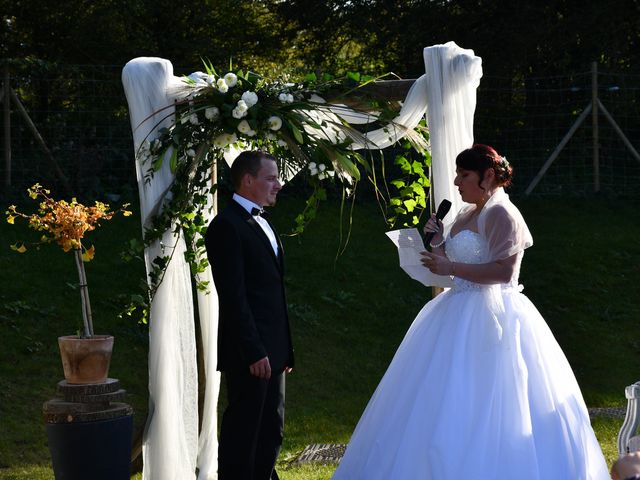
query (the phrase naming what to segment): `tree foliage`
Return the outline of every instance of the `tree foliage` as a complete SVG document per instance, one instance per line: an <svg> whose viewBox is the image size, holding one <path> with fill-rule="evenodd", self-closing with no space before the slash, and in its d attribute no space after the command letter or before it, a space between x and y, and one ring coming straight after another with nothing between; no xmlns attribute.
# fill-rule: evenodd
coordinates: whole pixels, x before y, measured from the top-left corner
<svg viewBox="0 0 640 480"><path fill-rule="evenodd" d="M637 69L640 14L639 0L613 0L608 2L568 0L557 0L546 2L499 0L422 1L418 0L203 0L199 2L179 2L163 0L68 0L54 3L44 0L0 0L3 21L0 32L0 46L4 59L35 59L72 64L123 64L135 56L162 56L181 66L198 66L202 57L219 64L231 58L241 67L251 66L267 73L272 71L322 69L340 74L350 69L371 73L393 71L406 78L418 75L424 71L421 53L423 47L453 40L463 47L474 49L492 75L545 75L585 70L592 60L615 69Z"/></svg>

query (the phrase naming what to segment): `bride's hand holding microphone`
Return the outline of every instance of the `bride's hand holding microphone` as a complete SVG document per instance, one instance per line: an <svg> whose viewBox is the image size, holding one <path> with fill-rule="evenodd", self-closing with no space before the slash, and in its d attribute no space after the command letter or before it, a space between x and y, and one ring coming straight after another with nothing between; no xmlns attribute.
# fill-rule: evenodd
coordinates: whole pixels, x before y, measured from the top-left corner
<svg viewBox="0 0 640 480"><path fill-rule="evenodd" d="M429 269L432 273L440 275L453 275L453 264L443 253L441 249L444 243L444 227L442 221L436 217L435 212L424 226L423 231L426 241L433 250L430 252L427 251L421 252L422 257L421 261L424 266Z"/></svg>
<svg viewBox="0 0 640 480"><path fill-rule="evenodd" d="M432 248L436 248L443 243L443 239L444 228L443 224L441 220L437 218L434 212L426 223L423 228L423 233L425 237L425 242Z"/></svg>

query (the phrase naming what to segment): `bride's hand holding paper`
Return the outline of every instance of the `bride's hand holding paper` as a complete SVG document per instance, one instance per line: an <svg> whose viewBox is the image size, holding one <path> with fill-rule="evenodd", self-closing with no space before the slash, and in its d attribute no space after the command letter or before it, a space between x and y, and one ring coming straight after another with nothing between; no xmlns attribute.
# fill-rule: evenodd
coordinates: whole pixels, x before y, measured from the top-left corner
<svg viewBox="0 0 640 480"><path fill-rule="evenodd" d="M421 257L421 263L434 274L445 276L449 276L454 274L454 269L453 264L446 256L433 252L424 251L420 253Z"/></svg>

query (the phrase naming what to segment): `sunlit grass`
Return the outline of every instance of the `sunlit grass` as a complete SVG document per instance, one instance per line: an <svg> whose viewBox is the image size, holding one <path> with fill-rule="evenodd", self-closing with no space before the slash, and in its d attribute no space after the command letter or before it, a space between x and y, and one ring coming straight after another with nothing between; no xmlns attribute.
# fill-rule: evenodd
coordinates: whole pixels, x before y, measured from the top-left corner
<svg viewBox="0 0 640 480"><path fill-rule="evenodd" d="M385 226L376 207L364 202L356 207L351 243L344 254L333 263L338 247L339 212L335 202L323 206L319 217L301 238L284 237L287 265L287 285L297 362L295 372L288 378L286 432L279 467L283 480L317 480L329 478L335 466L295 466L290 463L310 443L346 443L360 415L415 314L430 297L430 291L407 277L397 265L397 253L384 234ZM517 200L534 234L535 244L525 255L521 280L528 295L545 317L573 367L589 407L625 406L624 387L638 380L640 369L640 338L636 335L640 293L640 224L628 220L637 217L638 202L625 206L602 199ZM0 271L7 272L0 281L0 334L4 340L0 353L0 479L53 480L42 415L42 403L53 396L62 372L56 341L58 335L73 333L81 323L79 294L66 284L77 282L73 258L52 248L29 252L21 256L3 247L33 232L0 222ZM137 219L116 219L91 237L96 246L96 259L86 266L97 331L115 334L116 340L111 375L120 379L135 410L135 430L142 428L147 406L147 340L144 330L128 319L117 319L121 296L136 292L142 273L142 264L124 264L117 256L126 240L139 234ZM622 420L597 418L592 422L609 463L616 458L616 437ZM300 201L284 195L272 216L282 234L287 231L300 207Z"/></svg>

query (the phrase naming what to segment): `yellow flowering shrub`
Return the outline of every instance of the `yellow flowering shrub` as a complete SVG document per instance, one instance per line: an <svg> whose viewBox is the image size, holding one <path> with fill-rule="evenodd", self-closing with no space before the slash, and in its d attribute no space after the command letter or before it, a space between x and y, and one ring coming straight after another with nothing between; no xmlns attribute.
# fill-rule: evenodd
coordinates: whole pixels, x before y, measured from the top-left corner
<svg viewBox="0 0 640 480"><path fill-rule="evenodd" d="M95 252L95 247L86 248L82 243L85 233L93 230L100 225L100 221L112 219L115 214L121 212L124 216L128 216L132 213L126 210L127 203L117 210L110 210L109 205L96 201L93 206L86 206L80 203L74 198L69 202L62 200L55 200L50 197L50 192L37 183L27 190L30 197L35 200L40 200L38 211L30 215L18 211L16 205L11 205L6 212L8 223L14 224L17 217L27 219L29 227L42 233L39 243L56 243L66 252L73 251L79 276L79 282L82 305L83 329L80 333L81 338L91 338L94 334L91 308L84 263L93 259ZM16 243L10 247L20 253L24 253L26 249L25 245Z"/></svg>
<svg viewBox="0 0 640 480"><path fill-rule="evenodd" d="M100 225L100 220L110 220L116 213L121 212L125 216L131 215L130 211L126 210L127 204L115 211L109 209L109 205L98 201L92 206L86 206L80 203L74 197L70 202L51 199L49 190L37 183L27 190L30 197L35 200L40 199L38 212L30 215L19 212L15 205L11 205L6 212L8 223L14 224L16 218L23 217L28 221L29 227L37 231L43 232L41 243L57 243L66 252L75 249L81 249L83 261L91 261L95 253L95 247L86 248L82 243L85 233L93 230ZM23 254L26 250L25 244L15 244L10 248Z"/></svg>

